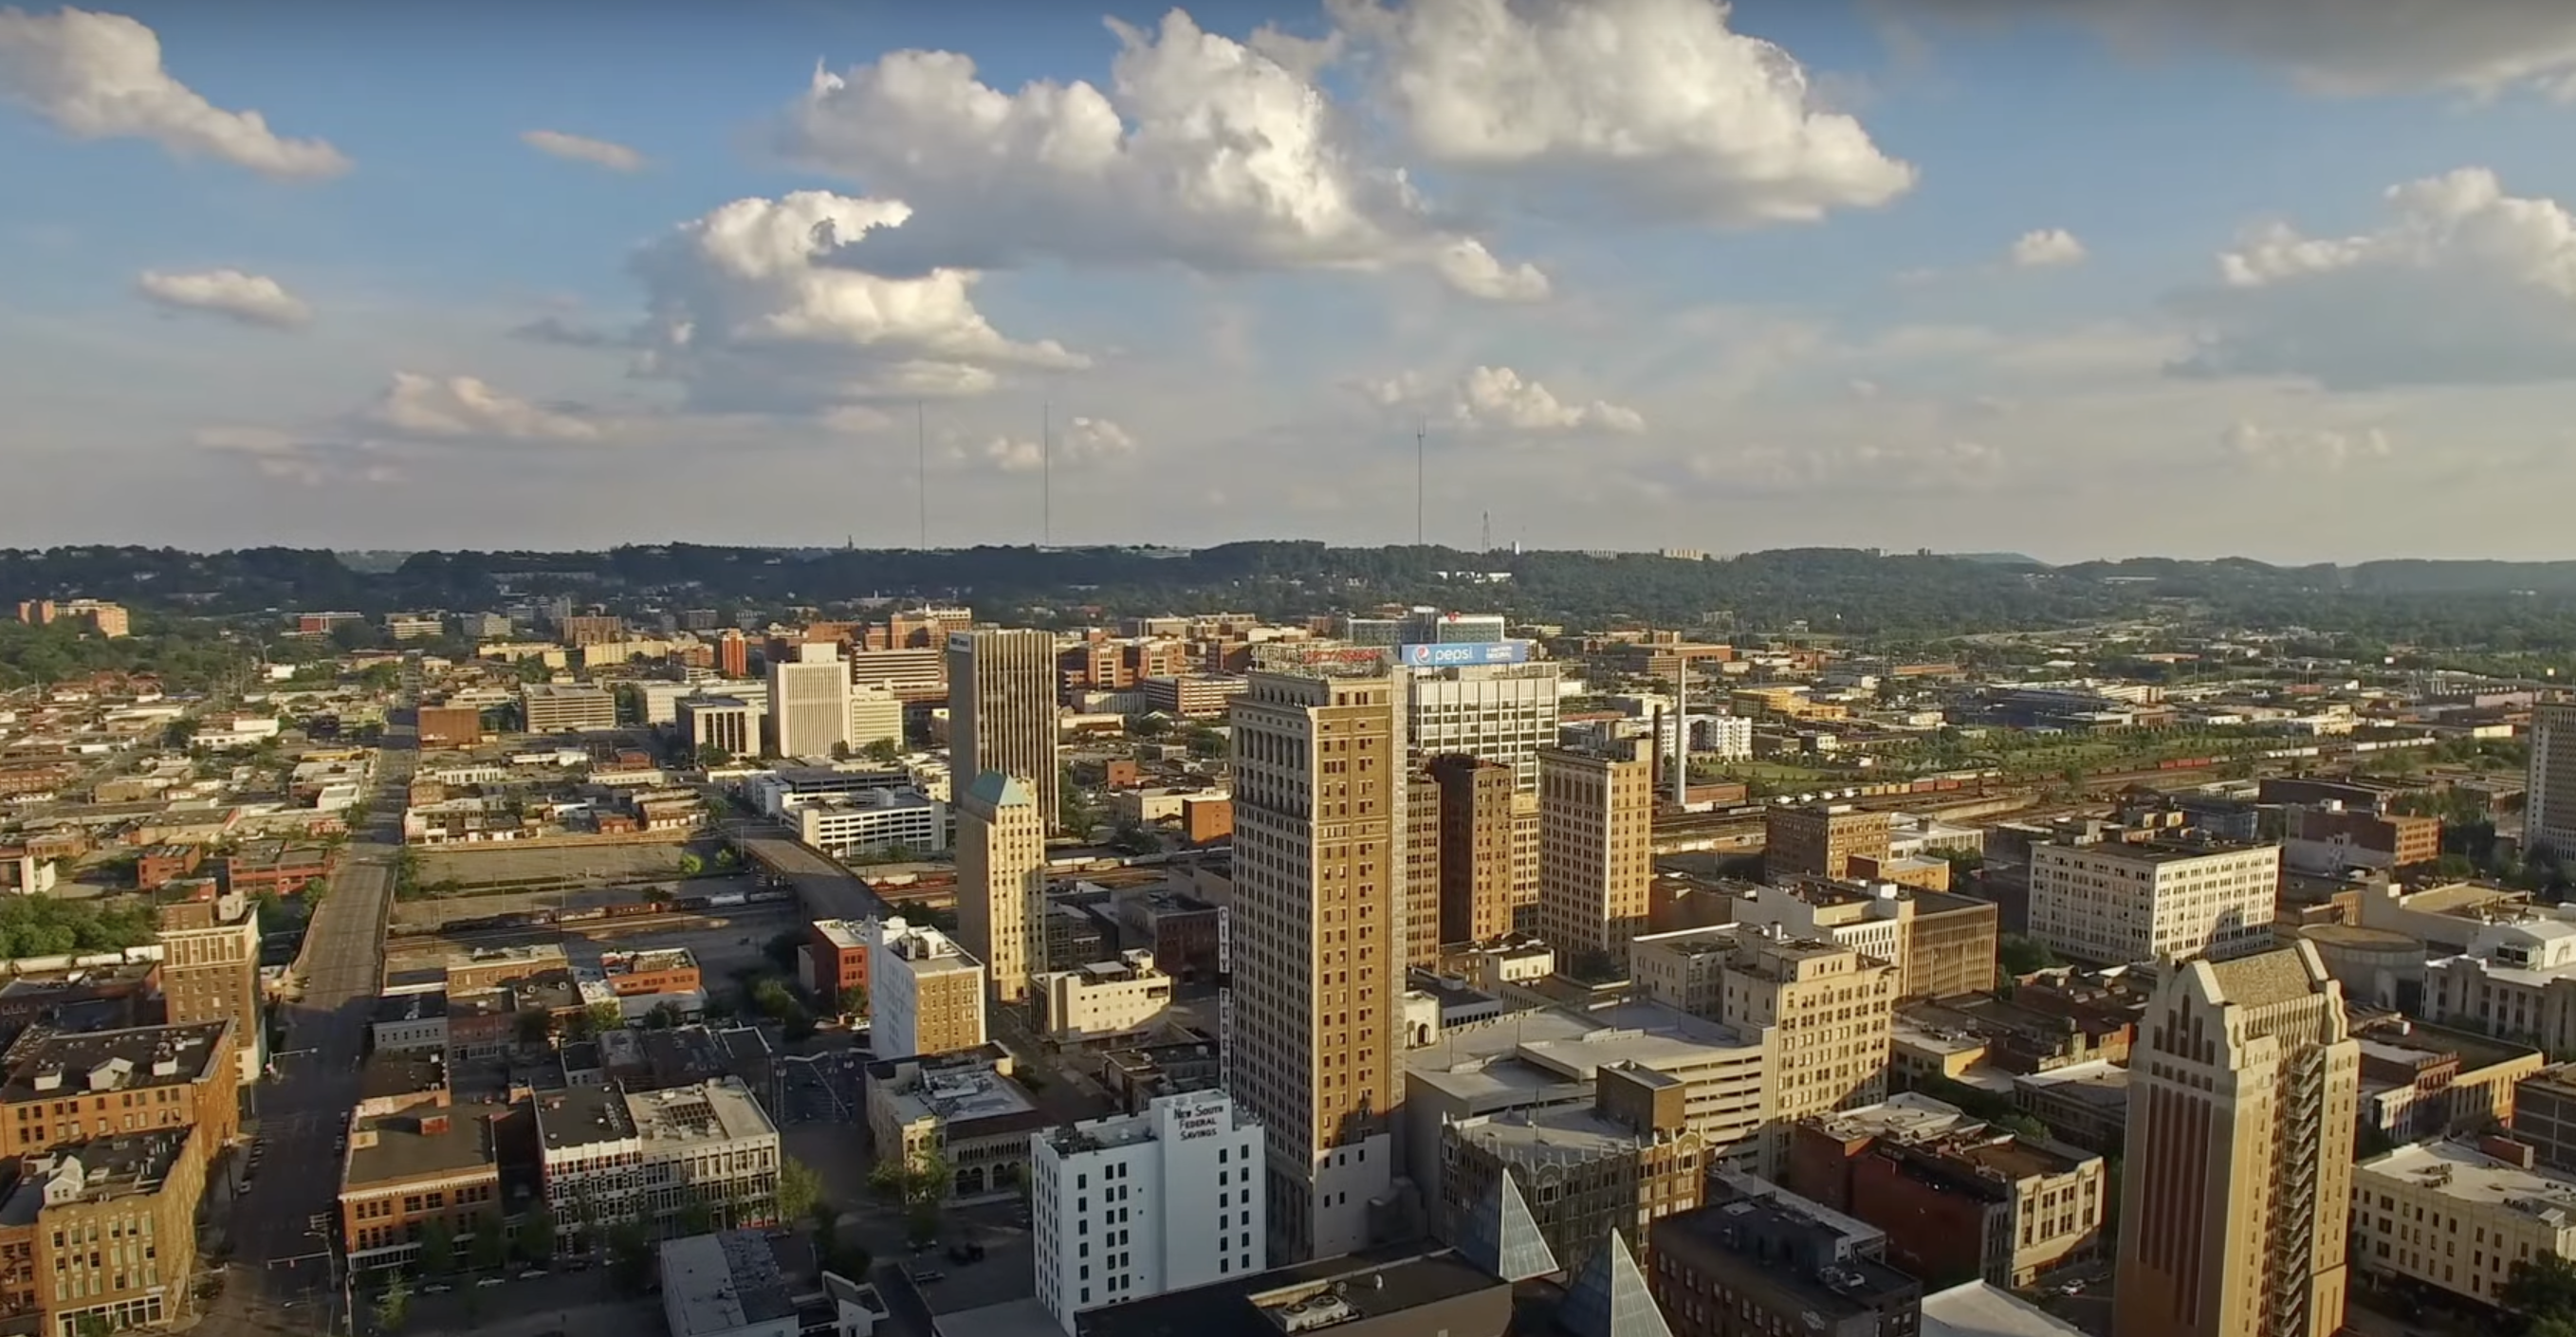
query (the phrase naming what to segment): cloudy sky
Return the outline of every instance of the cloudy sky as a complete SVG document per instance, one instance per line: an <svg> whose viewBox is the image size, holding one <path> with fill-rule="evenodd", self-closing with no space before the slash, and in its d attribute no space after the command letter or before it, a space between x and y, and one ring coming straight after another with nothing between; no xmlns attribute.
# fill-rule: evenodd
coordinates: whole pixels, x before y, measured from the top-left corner
<svg viewBox="0 0 2576 1337"><path fill-rule="evenodd" d="M1411 541L1420 431L1430 539L1555 547L1921 546L2043 555L2563 556L2576 435L2576 4L2541 0L1367 0L1113 8L1056 0L555 0L541 4L235 0L0 13L0 542L562 547L649 539L894 545L931 542Z"/></svg>

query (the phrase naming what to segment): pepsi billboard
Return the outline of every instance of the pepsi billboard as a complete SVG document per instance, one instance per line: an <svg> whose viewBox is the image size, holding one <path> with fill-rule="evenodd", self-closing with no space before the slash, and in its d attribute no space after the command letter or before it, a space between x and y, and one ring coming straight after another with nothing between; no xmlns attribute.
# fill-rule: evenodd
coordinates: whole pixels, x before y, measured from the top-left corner
<svg viewBox="0 0 2576 1337"><path fill-rule="evenodd" d="M1488 642L1420 644L1410 644L1397 647L1397 662L1415 668L1490 665L1514 665L1528 662L1530 642L1522 639Z"/></svg>

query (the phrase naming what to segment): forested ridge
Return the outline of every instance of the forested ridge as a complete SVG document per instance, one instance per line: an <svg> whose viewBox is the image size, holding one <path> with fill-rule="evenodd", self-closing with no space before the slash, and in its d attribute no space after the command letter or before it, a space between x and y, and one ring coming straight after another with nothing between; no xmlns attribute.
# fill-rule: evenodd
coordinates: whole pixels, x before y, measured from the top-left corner
<svg viewBox="0 0 2576 1337"><path fill-rule="evenodd" d="M1438 547L1340 548L1314 542L1258 541L1191 550L1142 548L796 549L678 544L626 546L598 552L420 552L388 570L356 568L329 551L258 547L211 554L129 546L0 551L0 600L83 596L117 600L137 610L141 631L156 613L225 616L321 609L477 611L529 594L561 594L618 608L831 606L869 597L962 598L997 611L1096 609L1107 615L1228 609L1276 615L1414 602L1591 628L1631 620L1777 633L1802 622L1810 632L1930 637L2141 616L2195 616L2230 625L2293 627L2386 640L2527 650L2576 648L2576 562L2394 561L2286 567L2239 559L2200 561L2152 558L2051 567L1996 558L1890 554L1848 549L1784 549L1704 561L1635 554L1467 552Z"/></svg>

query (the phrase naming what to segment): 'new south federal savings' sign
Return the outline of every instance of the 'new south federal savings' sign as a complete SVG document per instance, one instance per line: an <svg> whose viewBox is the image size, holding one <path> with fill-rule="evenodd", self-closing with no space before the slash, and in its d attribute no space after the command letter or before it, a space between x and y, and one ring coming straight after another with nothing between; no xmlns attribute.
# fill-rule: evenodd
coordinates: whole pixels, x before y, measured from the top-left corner
<svg viewBox="0 0 2576 1337"><path fill-rule="evenodd" d="M1529 643L1523 639L1491 642L1464 643L1411 644L1398 647L1397 662L1412 667L1436 667L1511 664L1527 662Z"/></svg>

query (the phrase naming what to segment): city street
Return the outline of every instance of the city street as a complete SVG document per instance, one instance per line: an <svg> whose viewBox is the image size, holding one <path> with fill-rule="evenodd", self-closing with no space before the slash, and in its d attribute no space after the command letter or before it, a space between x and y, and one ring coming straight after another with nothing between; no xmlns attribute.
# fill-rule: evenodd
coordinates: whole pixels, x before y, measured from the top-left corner
<svg viewBox="0 0 2576 1337"><path fill-rule="evenodd" d="M339 1301L329 1242L335 1223L340 1152L334 1149L356 1097L370 1009L380 986L383 946L401 837L400 818L416 752L407 711L390 711L366 823L350 837L328 892L315 912L292 978L302 981L301 997L280 1008L285 1037L272 1054L272 1076L250 1092L251 1133L259 1140L259 1167L245 1174L246 1153L231 1161L231 1262L223 1296L211 1303L203 1328L219 1337L258 1332L322 1332L336 1324Z"/></svg>

